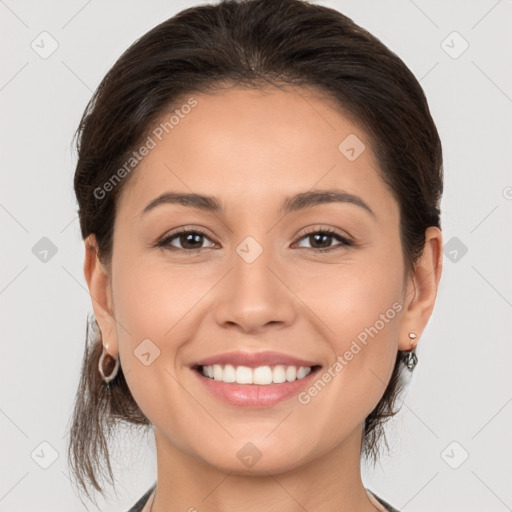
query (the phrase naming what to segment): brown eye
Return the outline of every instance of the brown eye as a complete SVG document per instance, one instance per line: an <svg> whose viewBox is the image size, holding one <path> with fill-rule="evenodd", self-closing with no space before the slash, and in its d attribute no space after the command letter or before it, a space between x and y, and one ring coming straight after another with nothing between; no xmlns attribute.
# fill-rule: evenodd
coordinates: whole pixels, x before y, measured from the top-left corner
<svg viewBox="0 0 512 512"><path fill-rule="evenodd" d="M182 230L166 237L157 244L158 247L164 247L172 250L189 252L198 251L206 247L202 247L205 238L209 239L205 233L198 229L185 229L187 230ZM174 241L181 245L176 248Z"/></svg>
<svg viewBox="0 0 512 512"><path fill-rule="evenodd" d="M311 231L302 236L300 240L309 240L312 247L305 247L306 249L310 249L317 252L325 252L353 245L353 243L349 239L333 230L328 228L319 230ZM340 243L333 246L331 244L336 238Z"/></svg>

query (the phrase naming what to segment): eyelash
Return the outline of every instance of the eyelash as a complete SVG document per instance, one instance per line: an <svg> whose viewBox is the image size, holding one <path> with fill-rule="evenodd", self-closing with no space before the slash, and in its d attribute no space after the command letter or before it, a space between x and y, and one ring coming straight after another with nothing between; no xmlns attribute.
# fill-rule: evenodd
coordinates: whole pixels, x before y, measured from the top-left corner
<svg viewBox="0 0 512 512"><path fill-rule="evenodd" d="M341 235L336 231L330 228L321 229L313 228L313 229L303 234L299 239L299 241L314 234L321 234L330 236L338 239L341 243L338 245L324 249L304 248L319 253L325 253L345 247L351 247L355 245L354 242ZM204 231L199 228L185 228L180 231L167 236L155 244L156 247L164 247L174 252L189 253L196 253L206 248L192 249L181 249L170 245L170 242L174 239L182 235L191 234L197 234L205 237L209 239L209 237Z"/></svg>

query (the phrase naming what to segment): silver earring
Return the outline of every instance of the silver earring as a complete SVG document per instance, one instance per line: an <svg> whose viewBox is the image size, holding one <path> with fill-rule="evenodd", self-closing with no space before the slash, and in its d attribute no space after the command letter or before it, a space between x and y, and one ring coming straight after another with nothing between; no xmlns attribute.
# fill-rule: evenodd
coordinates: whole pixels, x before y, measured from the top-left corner
<svg viewBox="0 0 512 512"><path fill-rule="evenodd" d="M108 384L115 378L118 372L119 368L119 358L117 355L114 359L115 361L115 365L113 370L109 376L105 376L103 369L103 363L106 355L112 356L107 352L109 345L107 344L101 355L99 360L98 367L100 373L105 383Z"/></svg>
<svg viewBox="0 0 512 512"><path fill-rule="evenodd" d="M402 356L405 364L409 371L413 371L418 362L418 358L415 352L416 346L414 345L414 341L417 337L415 333L409 333L410 343L413 348Z"/></svg>

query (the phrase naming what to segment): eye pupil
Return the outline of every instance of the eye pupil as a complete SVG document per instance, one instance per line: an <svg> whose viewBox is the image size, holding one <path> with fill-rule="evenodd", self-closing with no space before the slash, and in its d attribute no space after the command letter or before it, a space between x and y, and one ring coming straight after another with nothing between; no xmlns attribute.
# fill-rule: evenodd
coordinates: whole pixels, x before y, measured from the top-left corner
<svg viewBox="0 0 512 512"><path fill-rule="evenodd" d="M315 243L318 243L322 244L321 240L318 239L324 239L326 238L330 240L328 240L329 242L332 237L332 236L328 234L321 233L317 233L312 235L315 240ZM324 242L325 244L325 239Z"/></svg>
<svg viewBox="0 0 512 512"><path fill-rule="evenodd" d="M200 247L202 244L202 240L201 240L203 235L195 233L186 233L188 234L181 235L180 240L181 243L184 248L190 248L194 249L197 248L194 244L194 238L196 243ZM187 244L192 244L192 247L187 247Z"/></svg>

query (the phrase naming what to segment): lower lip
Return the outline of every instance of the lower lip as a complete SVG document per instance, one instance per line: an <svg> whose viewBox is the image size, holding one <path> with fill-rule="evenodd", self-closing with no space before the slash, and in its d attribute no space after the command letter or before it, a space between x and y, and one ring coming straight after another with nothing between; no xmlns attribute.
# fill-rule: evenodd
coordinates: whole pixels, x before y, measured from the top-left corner
<svg viewBox="0 0 512 512"><path fill-rule="evenodd" d="M260 408L270 407L297 394L309 384L314 375L319 371L318 367L302 379L279 384L262 385L227 383L206 377L196 370L192 370L207 389L216 397L228 404L237 407Z"/></svg>

